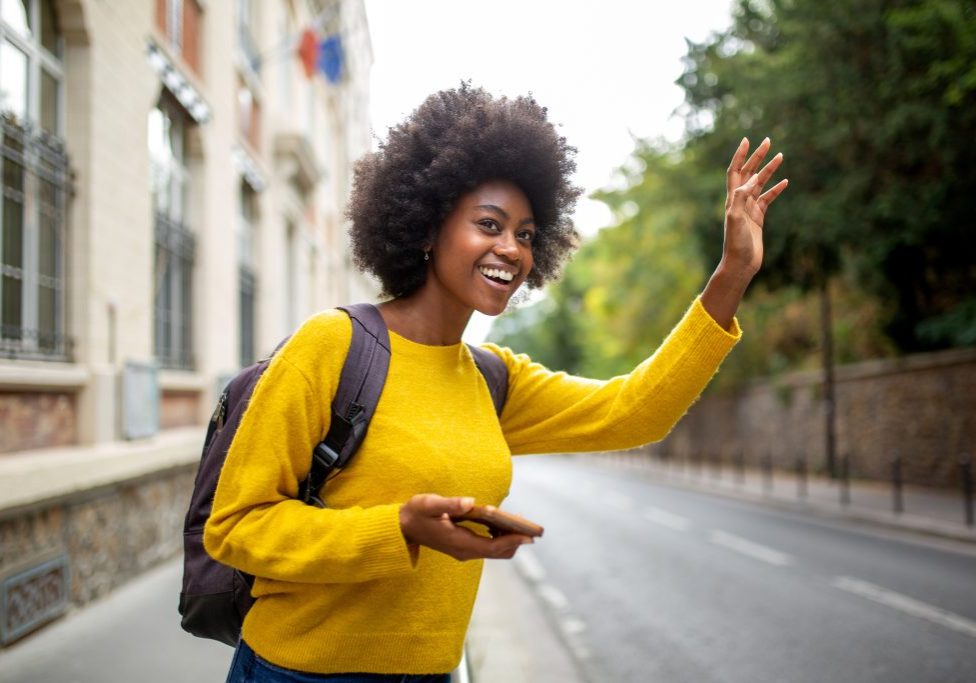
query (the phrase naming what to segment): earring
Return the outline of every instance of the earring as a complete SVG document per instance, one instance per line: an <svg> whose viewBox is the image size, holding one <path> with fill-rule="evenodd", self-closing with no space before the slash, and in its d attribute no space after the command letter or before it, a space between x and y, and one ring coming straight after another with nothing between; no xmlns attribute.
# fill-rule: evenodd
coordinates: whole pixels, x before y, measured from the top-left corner
<svg viewBox="0 0 976 683"><path fill-rule="evenodd" d="M430 252L429 250L424 252L424 261L429 261L430 259Z"/></svg>

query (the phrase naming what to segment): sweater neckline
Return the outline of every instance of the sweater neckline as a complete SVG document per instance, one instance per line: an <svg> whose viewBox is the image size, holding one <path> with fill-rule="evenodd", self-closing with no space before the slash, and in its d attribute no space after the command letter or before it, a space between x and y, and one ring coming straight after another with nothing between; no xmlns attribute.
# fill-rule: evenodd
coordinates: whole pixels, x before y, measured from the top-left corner
<svg viewBox="0 0 976 683"><path fill-rule="evenodd" d="M390 330L389 335L391 341L391 345L397 352L424 355L429 357L432 356L456 358L459 351L463 346L463 342L458 342L447 345L434 345L419 343Z"/></svg>

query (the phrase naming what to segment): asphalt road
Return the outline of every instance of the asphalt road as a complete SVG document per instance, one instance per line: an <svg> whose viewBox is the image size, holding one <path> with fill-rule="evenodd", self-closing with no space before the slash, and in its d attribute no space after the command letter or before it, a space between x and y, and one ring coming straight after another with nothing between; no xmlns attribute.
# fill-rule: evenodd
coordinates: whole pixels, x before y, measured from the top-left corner
<svg viewBox="0 0 976 683"><path fill-rule="evenodd" d="M830 521L665 486L630 471L614 470L578 459L535 457L518 459L511 496L504 506L546 526L545 538L519 552L516 562L591 681L676 682L812 681L946 683L976 681L976 547L965 543L929 540L834 520Z"/></svg>

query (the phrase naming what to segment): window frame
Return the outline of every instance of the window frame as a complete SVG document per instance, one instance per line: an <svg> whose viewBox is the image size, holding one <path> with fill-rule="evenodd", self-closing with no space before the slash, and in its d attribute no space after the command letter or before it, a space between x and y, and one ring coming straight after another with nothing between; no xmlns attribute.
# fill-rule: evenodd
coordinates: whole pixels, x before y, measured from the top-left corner
<svg viewBox="0 0 976 683"><path fill-rule="evenodd" d="M238 243L239 307L239 361L242 368L256 362L257 267L255 262L257 233L259 224L258 205L258 194L243 178L239 184L239 224Z"/></svg>
<svg viewBox="0 0 976 683"><path fill-rule="evenodd" d="M4 279L17 279L20 285L18 325L4 322L0 311L0 353L12 357L62 361L70 359L72 343L67 334L67 219L70 196L70 169L62 135L65 125L63 56L64 40L57 25L56 7L50 7L55 54L46 47L41 29L42 3L51 0L30 0L26 17L30 30L25 36L0 16L0 45L8 43L26 57L24 112L16 112L3 108L0 138L3 147L0 160L5 170L8 163L19 166L20 189L7 185L5 171L0 196L0 216L6 215L8 200L20 203L20 268L7 263L8 255L0 253L0 302L4 297ZM55 114L52 131L46 128L42 119L43 77L48 74L54 82ZM43 288L51 295L49 329L42 330L44 307ZM45 221L50 221L49 251L43 253ZM0 245L6 241L5 230L10 227L0 217ZM42 273L42 260L50 258L53 273Z"/></svg>
<svg viewBox="0 0 976 683"><path fill-rule="evenodd" d="M164 90L149 116L159 111L165 123L162 128L167 154L154 157L154 150L150 147L151 178L163 177L166 184L163 193L154 183L149 189L153 206L154 225L153 302L153 353L162 368L193 371L196 364L193 320L196 249L196 238L187 221L190 202L191 173L186 161L187 137L193 118ZM168 198L165 207L159 207L158 197L162 194Z"/></svg>

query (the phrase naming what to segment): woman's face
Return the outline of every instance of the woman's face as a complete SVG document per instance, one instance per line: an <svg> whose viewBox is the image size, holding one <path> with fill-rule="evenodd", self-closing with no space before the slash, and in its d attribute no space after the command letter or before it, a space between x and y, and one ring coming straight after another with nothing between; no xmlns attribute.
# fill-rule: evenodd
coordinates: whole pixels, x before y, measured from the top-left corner
<svg viewBox="0 0 976 683"><path fill-rule="evenodd" d="M536 230L531 206L525 194L514 184L507 180L485 181L460 198L442 225L433 243L425 287L433 287L468 310L476 310L487 315L498 315L504 310L511 296L525 280L533 265L532 244Z"/></svg>

